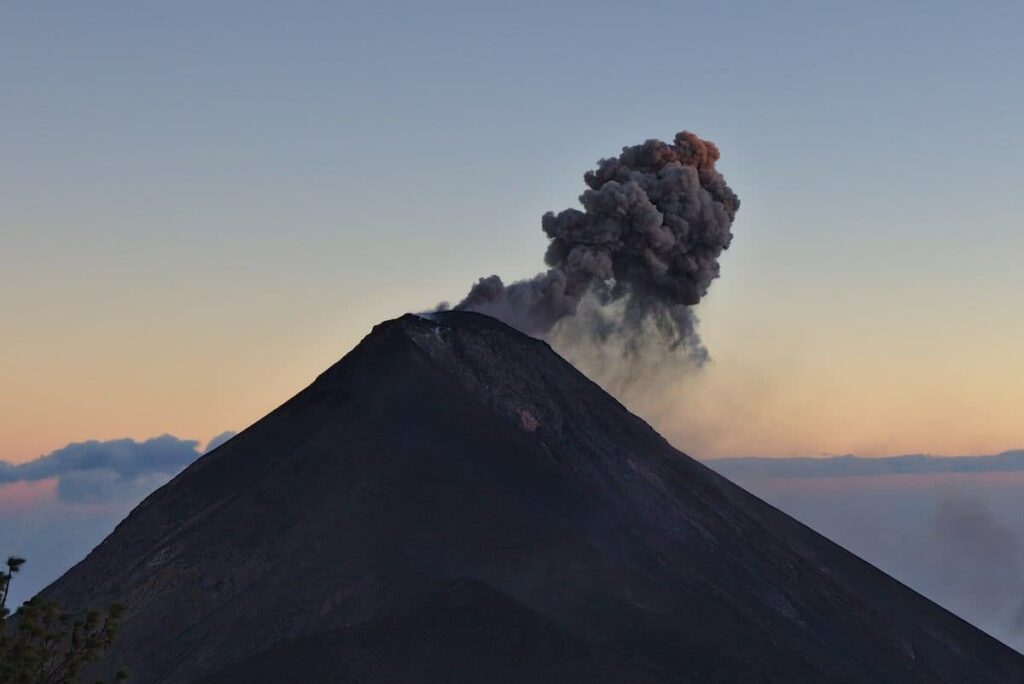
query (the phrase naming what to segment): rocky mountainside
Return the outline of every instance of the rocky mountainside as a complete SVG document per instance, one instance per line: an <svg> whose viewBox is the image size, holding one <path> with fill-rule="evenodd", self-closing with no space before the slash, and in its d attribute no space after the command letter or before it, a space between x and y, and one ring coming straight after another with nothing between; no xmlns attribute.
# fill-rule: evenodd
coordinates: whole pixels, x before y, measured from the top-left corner
<svg viewBox="0 0 1024 684"><path fill-rule="evenodd" d="M480 314L452 312L424 317L409 315L379 325L359 346L298 395L220 448L206 455L142 503L98 548L44 593L73 607L119 601L129 607L110 666L128 665L136 682L332 681L357 682L1015 682L1024 681L1023 657L679 452L544 344Z"/></svg>

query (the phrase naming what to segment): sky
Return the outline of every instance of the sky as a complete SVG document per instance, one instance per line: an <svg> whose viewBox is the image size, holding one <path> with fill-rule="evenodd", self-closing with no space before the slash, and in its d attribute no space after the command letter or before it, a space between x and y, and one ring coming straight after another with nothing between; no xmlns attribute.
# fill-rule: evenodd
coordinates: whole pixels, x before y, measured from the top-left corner
<svg viewBox="0 0 1024 684"><path fill-rule="evenodd" d="M1024 8L1020 3L666 3L530 2L505 3L5 3L0 13L0 460L21 463L79 441L175 435L193 441L244 428L306 385L381 320L459 298L479 276L529 277L543 267L542 213L575 205L584 172L625 145L687 129L719 144L720 169L743 201L720 277L697 312L713 363L682 378L671 400L640 411L676 445L697 456L937 453L993 453L1024 445L1024 346L1021 169L1024 42L1018 39Z"/></svg>

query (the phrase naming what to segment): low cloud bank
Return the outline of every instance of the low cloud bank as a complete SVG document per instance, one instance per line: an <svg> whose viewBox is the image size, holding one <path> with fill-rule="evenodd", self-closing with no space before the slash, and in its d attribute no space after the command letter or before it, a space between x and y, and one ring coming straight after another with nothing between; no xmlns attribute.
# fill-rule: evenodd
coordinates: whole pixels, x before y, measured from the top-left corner
<svg viewBox="0 0 1024 684"><path fill-rule="evenodd" d="M723 474L731 476L820 477L945 473L1003 472L1024 471L1024 450L1013 450L994 455L972 456L939 456L915 454L890 457L870 458L848 455L823 458L764 458L752 457L715 459L705 461L708 465Z"/></svg>
<svg viewBox="0 0 1024 684"><path fill-rule="evenodd" d="M28 559L25 569L11 586L10 605L18 606L83 558L147 495L164 484L200 456L229 440L235 433L225 432L211 439L205 449L200 449L199 442L166 435L142 441L123 439L73 443L34 460L18 464L0 461L0 511L3 521L0 525L0 556L17 555Z"/></svg>
<svg viewBox="0 0 1024 684"><path fill-rule="evenodd" d="M197 441L179 439L168 434L140 442L130 439L102 441L94 440L70 444L49 454L22 464L0 463L0 484L37 481L55 478L57 482L56 495L64 501L96 503L122 497L125 489L133 490L163 476L170 476L178 472L200 455Z"/></svg>
<svg viewBox="0 0 1024 684"><path fill-rule="evenodd" d="M57 479L57 496L64 501L96 503L135 495L139 490L147 493L191 463L202 454L226 442L235 433L225 432L211 439L206 449L201 451L197 440L184 440L167 434L142 441L123 439L101 441L93 440L71 444L28 462L16 464L0 460L0 486L15 483Z"/></svg>
<svg viewBox="0 0 1024 684"><path fill-rule="evenodd" d="M704 462L758 496L801 521L936 602L1018 650L1024 653L1024 450L990 456L964 457L905 456L889 458L859 458L850 456L816 459L723 459Z"/></svg>

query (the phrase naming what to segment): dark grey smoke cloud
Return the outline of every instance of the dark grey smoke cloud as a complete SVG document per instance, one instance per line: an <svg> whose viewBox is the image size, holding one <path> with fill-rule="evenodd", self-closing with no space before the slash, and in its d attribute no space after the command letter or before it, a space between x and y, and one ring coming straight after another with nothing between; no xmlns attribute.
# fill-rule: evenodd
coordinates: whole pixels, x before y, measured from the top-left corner
<svg viewBox="0 0 1024 684"><path fill-rule="evenodd" d="M679 132L672 143L651 139L638 146L625 147L618 157L599 160L597 168L584 174L587 188L579 198L583 208L544 214L541 226L550 240L545 257L549 270L529 279L506 285L498 275L481 278L456 308L482 312L496 317L529 334L546 337L559 322L576 316L585 297L595 302L582 324L585 335L597 341L614 337L623 340L626 352L638 350L640 337L654 332L669 349L683 349L699 362L706 357L691 309L707 292L712 281L719 276L719 257L732 239L731 227L740 201L714 166L720 155L715 145L687 132Z"/></svg>

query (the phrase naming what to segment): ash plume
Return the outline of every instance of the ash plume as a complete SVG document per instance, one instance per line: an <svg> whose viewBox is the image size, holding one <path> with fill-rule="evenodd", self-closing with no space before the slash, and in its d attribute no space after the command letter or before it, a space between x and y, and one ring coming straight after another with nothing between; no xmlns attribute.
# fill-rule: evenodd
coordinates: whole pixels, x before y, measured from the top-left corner
<svg viewBox="0 0 1024 684"><path fill-rule="evenodd" d="M719 272L718 258L731 242L731 229L740 201L714 166L720 155L714 144L686 131L678 133L671 144L653 138L640 145L625 147L618 157L603 159L583 177L588 188L579 197L582 207L544 214L541 227L550 240L544 259L550 269L530 279L505 284L497 274L481 278L456 308L492 315L531 335L548 337L562 322L570 339L595 341L618 340L617 349L635 353L651 344L652 334L661 348L684 351L694 360L701 363L707 356L696 330L696 319L691 308L700 301Z"/></svg>

